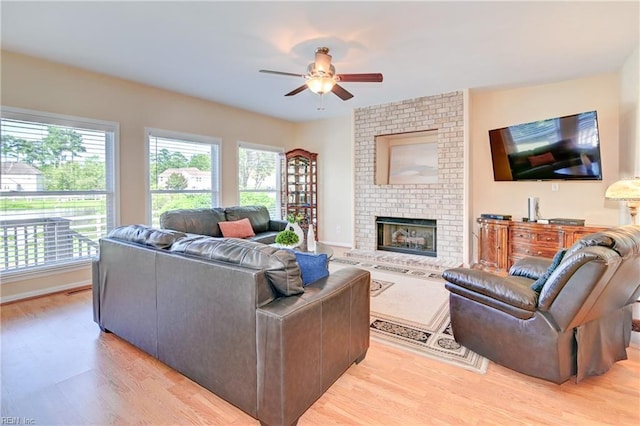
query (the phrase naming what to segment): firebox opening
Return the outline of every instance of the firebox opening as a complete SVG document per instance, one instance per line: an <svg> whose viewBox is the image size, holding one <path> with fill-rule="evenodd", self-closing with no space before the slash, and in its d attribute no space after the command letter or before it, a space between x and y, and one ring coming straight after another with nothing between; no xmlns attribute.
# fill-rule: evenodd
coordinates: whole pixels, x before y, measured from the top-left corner
<svg viewBox="0 0 640 426"><path fill-rule="evenodd" d="M414 254L426 256L437 257L437 225L436 220L424 219L414 219L387 217L376 217L377 233L377 249L382 250L410 254Z"/></svg>

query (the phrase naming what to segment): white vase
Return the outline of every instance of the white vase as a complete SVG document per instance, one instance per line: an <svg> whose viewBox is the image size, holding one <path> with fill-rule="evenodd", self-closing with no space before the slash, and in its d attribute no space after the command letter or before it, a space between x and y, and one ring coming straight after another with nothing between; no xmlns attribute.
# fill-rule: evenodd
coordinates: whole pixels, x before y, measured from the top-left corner
<svg viewBox="0 0 640 426"><path fill-rule="evenodd" d="M299 239L298 243L294 246L296 247L303 243L304 239L304 233L302 229L298 223L288 223L285 229L291 230L296 233Z"/></svg>
<svg viewBox="0 0 640 426"><path fill-rule="evenodd" d="M316 247L314 228L312 224L309 224L309 226L307 236L307 251L311 252L315 251Z"/></svg>

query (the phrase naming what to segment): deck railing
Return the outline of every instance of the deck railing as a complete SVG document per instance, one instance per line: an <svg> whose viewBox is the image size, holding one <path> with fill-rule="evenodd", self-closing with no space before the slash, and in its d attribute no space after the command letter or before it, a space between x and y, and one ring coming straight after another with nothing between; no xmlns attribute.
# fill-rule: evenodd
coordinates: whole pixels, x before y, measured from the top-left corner
<svg viewBox="0 0 640 426"><path fill-rule="evenodd" d="M98 243L79 230L73 229L71 220L60 217L53 218L21 219L0 221L0 233L2 240L2 246L0 250L0 272L5 272L92 257L98 254ZM95 230L86 233L95 234Z"/></svg>

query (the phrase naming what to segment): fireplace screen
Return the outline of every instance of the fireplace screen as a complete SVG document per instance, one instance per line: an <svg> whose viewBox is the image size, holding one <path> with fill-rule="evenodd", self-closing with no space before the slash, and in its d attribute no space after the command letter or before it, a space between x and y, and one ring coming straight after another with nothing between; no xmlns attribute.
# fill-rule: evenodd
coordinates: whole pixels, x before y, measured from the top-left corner
<svg viewBox="0 0 640 426"><path fill-rule="evenodd" d="M437 231L436 221L427 219L415 219L384 217L379 217L376 219L377 229L377 249L382 250L436 257L437 253L436 237Z"/></svg>

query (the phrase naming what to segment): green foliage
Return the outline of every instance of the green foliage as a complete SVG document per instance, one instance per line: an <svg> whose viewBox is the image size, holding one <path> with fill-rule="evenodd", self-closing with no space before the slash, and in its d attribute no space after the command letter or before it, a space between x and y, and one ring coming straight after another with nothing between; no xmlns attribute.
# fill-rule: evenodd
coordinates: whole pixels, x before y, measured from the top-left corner
<svg viewBox="0 0 640 426"><path fill-rule="evenodd" d="M16 197L2 197L1 202L0 210L7 213L12 212L26 210L32 211L70 208L68 209L77 209L81 208L89 212L88 214L96 214L100 212L104 212L106 203L103 198L92 198L80 199L74 196L70 199L63 197L31 197L27 198L20 196Z"/></svg>
<svg viewBox="0 0 640 426"><path fill-rule="evenodd" d="M211 159L209 155L205 154L195 154L189 159L188 167L194 167L202 171L211 171Z"/></svg>
<svg viewBox="0 0 640 426"><path fill-rule="evenodd" d="M52 165L57 167L64 162L69 161L82 152L87 152L84 146L82 137L79 133L72 129L48 126L48 135L42 140L42 158L39 160L41 165Z"/></svg>
<svg viewBox="0 0 640 426"><path fill-rule="evenodd" d="M157 177L169 168L181 168L194 167L203 171L211 171L211 157L207 154L194 154L189 160L181 152L171 152L167 149L163 148L157 154L153 153L151 155L151 164L156 166L151 166L150 175L151 189L160 189L157 184Z"/></svg>
<svg viewBox="0 0 640 426"><path fill-rule="evenodd" d="M29 163L29 159L35 148L35 144L31 143L27 140L10 135L3 134L1 137L1 148L2 154L5 159L8 157L13 158L17 161Z"/></svg>
<svg viewBox="0 0 640 426"><path fill-rule="evenodd" d="M175 190L182 190L188 187L188 181L186 177L180 173L172 173L167 179L166 185L166 189Z"/></svg>
<svg viewBox="0 0 640 426"><path fill-rule="evenodd" d="M170 152L167 148L161 149L157 156L152 155L152 160L155 161L157 168L157 174L159 175L166 170L170 168L183 168L188 167L188 160L182 153L178 152Z"/></svg>
<svg viewBox="0 0 640 426"><path fill-rule="evenodd" d="M2 135L2 149L5 159L9 156L14 158L18 161L24 162L35 167L40 168L48 166L58 167L65 162L70 161L80 153L86 152L83 142L82 135L72 129L49 126L47 135L42 141L38 142L29 141L10 135Z"/></svg>
<svg viewBox="0 0 640 426"><path fill-rule="evenodd" d="M41 170L45 177L45 190L52 191L62 191L69 190L88 191L105 189L105 166L96 155L87 159L84 163L70 162L64 163L56 167L51 165L41 167Z"/></svg>
<svg viewBox="0 0 640 426"><path fill-rule="evenodd" d="M295 214L292 212L287 215L287 221L290 223L298 223L304 219L305 219L305 216L301 213Z"/></svg>
<svg viewBox="0 0 640 426"><path fill-rule="evenodd" d="M160 214L165 211L179 209L187 209L211 207L211 195L207 194L152 194L152 220L154 224L158 224Z"/></svg>
<svg viewBox="0 0 640 426"><path fill-rule="evenodd" d="M273 153L241 148L239 151L239 186L241 190L250 189L261 189L265 179L275 173L275 162Z"/></svg>
<svg viewBox="0 0 640 426"><path fill-rule="evenodd" d="M285 230L280 232L276 235L275 242L287 246L293 246L299 242L299 238L297 234L293 231L289 230Z"/></svg>
<svg viewBox="0 0 640 426"><path fill-rule="evenodd" d="M276 202L275 199L275 194L271 194L262 192L240 192L240 205L257 205L264 206L270 211L275 211Z"/></svg>

